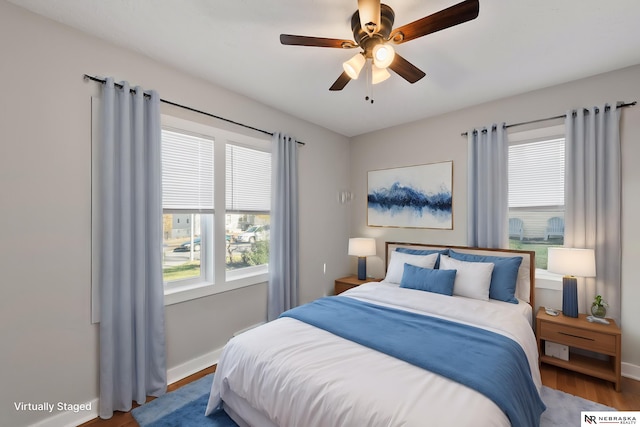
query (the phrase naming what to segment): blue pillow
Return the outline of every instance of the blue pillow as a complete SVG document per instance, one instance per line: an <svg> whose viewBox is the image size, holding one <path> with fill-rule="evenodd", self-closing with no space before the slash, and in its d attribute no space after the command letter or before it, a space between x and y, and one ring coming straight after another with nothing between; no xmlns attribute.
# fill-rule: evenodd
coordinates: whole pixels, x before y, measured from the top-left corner
<svg viewBox="0 0 640 427"><path fill-rule="evenodd" d="M450 250L449 256L454 259L471 262L489 262L494 263L490 286L489 298L511 303L518 304L518 300L515 296L516 284L518 276L518 271L523 258L519 257L503 257L483 255L466 254L460 253Z"/></svg>
<svg viewBox="0 0 640 427"><path fill-rule="evenodd" d="M420 249L404 248L396 248L395 251L405 253L416 255L429 255L435 253L441 254L448 255L449 249L437 250ZM439 267L440 257L438 257L435 264L434 269L438 269Z"/></svg>
<svg viewBox="0 0 640 427"><path fill-rule="evenodd" d="M454 283L456 275L456 270L439 270L423 268L405 263L403 275L401 280L400 287L425 291L451 296L453 292Z"/></svg>

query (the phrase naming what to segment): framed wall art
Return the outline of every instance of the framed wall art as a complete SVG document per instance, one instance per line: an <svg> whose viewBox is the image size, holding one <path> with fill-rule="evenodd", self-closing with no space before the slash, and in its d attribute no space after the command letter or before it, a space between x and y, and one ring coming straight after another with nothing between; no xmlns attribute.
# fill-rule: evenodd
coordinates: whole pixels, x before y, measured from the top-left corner
<svg viewBox="0 0 640 427"><path fill-rule="evenodd" d="M367 226L415 228L453 229L452 193L453 177L453 161L372 171L368 171Z"/></svg>

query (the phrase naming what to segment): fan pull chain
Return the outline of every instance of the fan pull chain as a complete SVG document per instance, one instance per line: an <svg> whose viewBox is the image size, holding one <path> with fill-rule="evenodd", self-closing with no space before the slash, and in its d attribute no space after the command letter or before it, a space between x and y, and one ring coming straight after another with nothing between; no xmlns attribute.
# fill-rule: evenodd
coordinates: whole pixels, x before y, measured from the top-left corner
<svg viewBox="0 0 640 427"><path fill-rule="evenodd" d="M373 78L372 69L373 63L368 60L367 59L366 74L365 78L366 84L366 89L365 102L369 102L372 104L374 103L373 94L373 89L372 76Z"/></svg>

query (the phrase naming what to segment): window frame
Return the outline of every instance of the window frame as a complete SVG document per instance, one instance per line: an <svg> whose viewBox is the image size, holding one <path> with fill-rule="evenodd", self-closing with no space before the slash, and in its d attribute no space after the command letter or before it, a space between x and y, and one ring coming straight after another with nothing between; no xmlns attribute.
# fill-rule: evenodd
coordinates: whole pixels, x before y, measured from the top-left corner
<svg viewBox="0 0 640 427"><path fill-rule="evenodd" d="M199 201L197 206L193 206L188 208L176 207L171 207L165 208L163 199L162 215L169 214L195 215L197 214L201 215L200 222L201 231L200 260L200 273L198 276L180 280L176 280L168 282L163 280L163 287L166 295L167 291L180 290L181 288L197 286L202 283L213 282L213 274L215 266L213 257L209 256L212 252L212 242L214 238L213 231L213 222L215 218L215 206L212 205L213 200L206 203L210 208L203 207ZM211 154L214 160L215 139L211 136L200 132L196 132L191 129L179 128L169 125L164 125L164 117L161 117L162 131L166 131L200 139L211 143ZM214 188L211 191L215 190L215 176L212 176Z"/></svg>
<svg viewBox="0 0 640 427"><path fill-rule="evenodd" d="M213 238L207 243L203 237L204 244L201 248L201 265L207 263L211 266L205 267L205 280L188 279L172 282L168 285L164 284L165 306L241 288L260 284L268 281L268 265L244 268L241 273L231 275L227 278L226 265L226 244L225 235L226 197L225 193L226 177L226 147L228 143L271 153L271 140L267 137L255 137L219 128L212 125L180 118L166 114L161 114L162 129L180 132L213 139L214 153L214 204L212 225L207 232Z"/></svg>

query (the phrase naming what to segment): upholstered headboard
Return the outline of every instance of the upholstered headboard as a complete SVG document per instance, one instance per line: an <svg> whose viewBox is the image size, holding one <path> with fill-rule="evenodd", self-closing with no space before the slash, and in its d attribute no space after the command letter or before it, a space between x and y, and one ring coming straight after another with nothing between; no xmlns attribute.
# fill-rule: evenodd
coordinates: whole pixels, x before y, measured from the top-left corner
<svg viewBox="0 0 640 427"><path fill-rule="evenodd" d="M529 251L502 249L475 248L471 247L436 245L416 243L386 242L385 255L385 266L388 266L391 252L397 248L426 249L438 250L447 249L452 249L457 252L480 255L486 255L504 257L522 257L522 262L518 271L518 276L516 284L516 297L521 300L528 302L530 306L535 308L535 252Z"/></svg>

